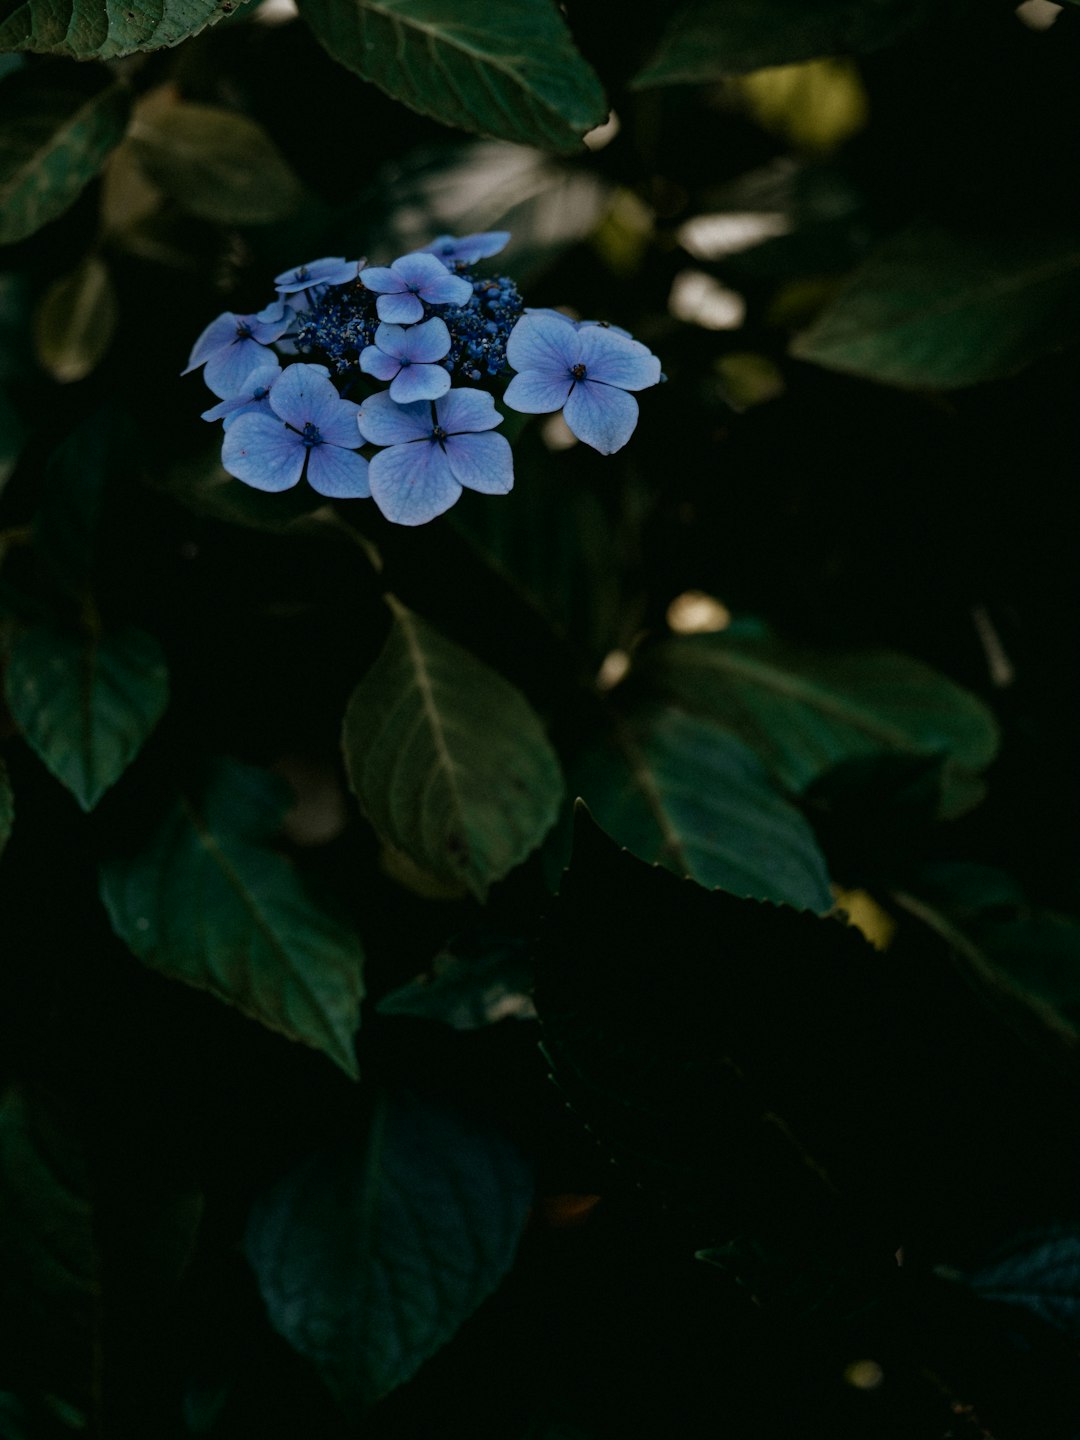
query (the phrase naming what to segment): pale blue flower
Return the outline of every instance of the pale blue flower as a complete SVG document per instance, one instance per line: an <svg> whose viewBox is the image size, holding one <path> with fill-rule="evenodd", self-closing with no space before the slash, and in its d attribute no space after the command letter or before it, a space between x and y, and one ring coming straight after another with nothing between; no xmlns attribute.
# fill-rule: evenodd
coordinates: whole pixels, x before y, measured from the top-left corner
<svg viewBox="0 0 1080 1440"><path fill-rule="evenodd" d="M230 396L223 396L218 404L203 412L201 418L208 421L223 420L226 431L239 415L247 413L264 413L270 411L269 394L272 387L282 374L282 368L276 357L268 354L267 363L249 375L242 390Z"/></svg>
<svg viewBox="0 0 1080 1440"><path fill-rule="evenodd" d="M285 334L294 319L292 309L277 301L275 305L258 314L240 315L226 311L207 326L196 341L183 375L205 364L204 377L209 388L221 397L242 390L249 375L272 359L265 348Z"/></svg>
<svg viewBox="0 0 1080 1440"><path fill-rule="evenodd" d="M450 389L450 375L445 367L437 363L449 353L451 342L450 332L442 319L435 317L418 325L407 327L382 323L376 329L373 345L366 347L360 355L360 369L377 379L390 382L390 398L401 405L420 400L435 400Z"/></svg>
<svg viewBox="0 0 1080 1440"><path fill-rule="evenodd" d="M342 257L325 257L293 268L275 276L275 285L280 296L331 285L341 285L356 279L366 260L347 261Z"/></svg>
<svg viewBox="0 0 1080 1440"><path fill-rule="evenodd" d="M377 312L380 320L394 324L410 324L424 319L424 301L429 305L463 305L471 298L472 288L468 281L451 273L444 264L433 255L425 253L412 253L394 261L389 268L374 267L361 271L360 278L365 287L378 295Z"/></svg>
<svg viewBox="0 0 1080 1440"><path fill-rule="evenodd" d="M482 259L496 255L504 249L510 238L510 232L479 232L461 238L448 235L438 236L426 246L421 247L421 253L433 253L449 268L455 270L466 268Z"/></svg>

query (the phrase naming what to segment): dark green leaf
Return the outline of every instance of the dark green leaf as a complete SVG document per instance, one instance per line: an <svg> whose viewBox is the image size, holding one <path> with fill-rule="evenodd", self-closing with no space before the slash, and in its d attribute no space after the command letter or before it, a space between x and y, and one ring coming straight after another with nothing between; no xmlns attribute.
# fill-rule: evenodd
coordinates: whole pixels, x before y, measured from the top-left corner
<svg viewBox="0 0 1080 1440"><path fill-rule="evenodd" d="M528 1165L503 1135L464 1112L403 1093L379 1104L366 1152L344 1148L314 1155L284 1177L254 1205L245 1248L275 1329L314 1363L345 1410L353 1416L409 1378L425 1360L446 1343L499 1283L511 1266L533 1194Z"/></svg>
<svg viewBox="0 0 1080 1440"><path fill-rule="evenodd" d="M656 646L643 657L642 672L651 683L686 707L729 729L755 750L784 786L798 794L834 767L862 756L887 753L944 757L960 775L978 773L995 758L999 735L992 715L977 698L919 661L883 650L827 651L794 645L766 635L730 633L673 638ZM942 813L957 813L971 792L963 785L956 790L958 804L945 784Z"/></svg>
<svg viewBox="0 0 1080 1440"><path fill-rule="evenodd" d="M229 475L220 464L220 437L210 448L191 459L179 462L148 474L146 482L195 513L219 521L269 533L277 533L297 527L327 502L308 486L298 486L286 492L274 494L258 491ZM204 389L201 396L210 398Z"/></svg>
<svg viewBox="0 0 1080 1440"><path fill-rule="evenodd" d="M0 385L0 493L18 461L25 437L25 427L21 417L9 397L4 387Z"/></svg>
<svg viewBox="0 0 1080 1440"><path fill-rule="evenodd" d="M601 828L640 859L659 864L706 887L817 911L827 910L832 902L826 865L809 826L800 813L777 792L757 757L736 739L712 723L670 708L648 707L622 721L606 741L589 750L572 774L572 790L584 799Z"/></svg>
<svg viewBox="0 0 1080 1440"><path fill-rule="evenodd" d="M118 317L117 302L108 267L98 255L89 255L72 271L56 280L43 295L34 317L35 347L40 364L56 380L62 383L76 382L86 377L97 367L111 344Z"/></svg>
<svg viewBox="0 0 1080 1440"><path fill-rule="evenodd" d="M302 0L300 11L326 49L335 59L410 107L453 127L562 152L579 148L582 134L607 119L607 104L597 77L577 50L553 0Z"/></svg>
<svg viewBox="0 0 1080 1440"><path fill-rule="evenodd" d="M870 5L863 0L772 0L765 14L759 0L690 0L677 9L656 53L634 81L636 88L685 83L706 84L726 76L828 55L859 53L884 47L945 9L940 0L878 0Z"/></svg>
<svg viewBox="0 0 1080 1440"><path fill-rule="evenodd" d="M351 696L344 722L343 745L351 785L378 834L423 870L446 884L468 889L480 897L538 846L556 818L563 789L558 762L539 720L521 693L494 671L395 601L394 623L382 653Z"/></svg>
<svg viewBox="0 0 1080 1440"><path fill-rule="evenodd" d="M985 1299L1022 1307L1046 1323L1080 1340L1080 1232L1074 1227L1061 1226L1016 1237L965 1278L973 1290Z"/></svg>
<svg viewBox="0 0 1080 1440"><path fill-rule="evenodd" d="M1007 376L1080 336L1080 235L1033 219L1022 225L987 216L983 225L960 229L922 220L882 244L869 256L835 300L792 345L793 355L824 366L896 385L948 390Z"/></svg>
<svg viewBox="0 0 1080 1440"><path fill-rule="evenodd" d="M179 799L140 851L111 857L102 867L102 895L115 931L149 967L212 994L272 1030L324 1052L352 1077L358 1074L352 1042L361 1014L363 954L356 933L312 897L289 862L272 847L291 798L288 787L270 774L231 762L218 762L197 805Z"/></svg>
<svg viewBox="0 0 1080 1440"><path fill-rule="evenodd" d="M11 833L14 821L14 798L4 762L0 757L0 855Z"/></svg>
<svg viewBox="0 0 1080 1440"><path fill-rule="evenodd" d="M131 128L130 144L148 178L193 215L222 224L259 224L282 220L296 211L303 197L303 186L262 127L242 113L215 106L183 102L156 107L139 117Z"/></svg>
<svg viewBox="0 0 1080 1440"><path fill-rule="evenodd" d="M96 67L74 68L44 66L10 76L0 88L0 245L24 239L64 212L98 173L108 155L122 137L127 121L129 103L126 91L103 69ZM0 25L0 40L11 22Z"/></svg>
<svg viewBox="0 0 1080 1440"><path fill-rule="evenodd" d="M9 0L0 24L0 49L65 55L78 59L104 59L175 45L232 12L240 0L154 0L149 4L118 4L103 0Z"/></svg>
<svg viewBox="0 0 1080 1440"><path fill-rule="evenodd" d="M92 810L106 790L115 783L136 755L168 705L168 675L165 658L156 640L134 627L98 633L70 631L44 623L21 632L12 647L6 678L6 699L13 717L26 739L51 772L70 790L84 810Z"/></svg>
<svg viewBox="0 0 1080 1440"><path fill-rule="evenodd" d="M386 995L377 1006L379 1013L440 1021L458 1030L473 1030L508 1017L528 1019L536 1017L530 998L533 978L527 942L519 937L502 935L485 927L452 938L432 961L431 972Z"/></svg>

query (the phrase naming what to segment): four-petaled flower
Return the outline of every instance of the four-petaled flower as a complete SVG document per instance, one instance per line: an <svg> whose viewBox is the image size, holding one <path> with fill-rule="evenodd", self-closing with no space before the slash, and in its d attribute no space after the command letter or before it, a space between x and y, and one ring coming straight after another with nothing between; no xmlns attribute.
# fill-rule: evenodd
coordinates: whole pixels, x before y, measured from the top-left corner
<svg viewBox="0 0 1080 1440"><path fill-rule="evenodd" d="M403 525L422 525L451 507L460 496L463 486L487 494L507 494L513 486L512 451L504 436L490 433L501 421L490 393L458 387L431 404L427 401L397 405L385 391L362 403L358 420L360 433L368 441L385 447L372 460L368 469L371 494L387 519Z"/></svg>
<svg viewBox="0 0 1080 1440"><path fill-rule="evenodd" d="M183 375L205 364L204 379L213 392L223 396L235 393L242 389L249 375L256 369L266 365L271 358L265 347L284 335L295 317L289 307L279 303L258 314L240 315L226 311L209 324L196 341Z"/></svg>
<svg viewBox="0 0 1080 1440"><path fill-rule="evenodd" d="M390 382L389 393L392 400L400 404L421 400L435 400L450 390L451 380L449 372L438 362L448 354L451 346L450 333L442 319L435 317L409 328L383 323L375 330L374 345L365 348L360 355L360 369L377 379Z"/></svg>
<svg viewBox="0 0 1080 1440"><path fill-rule="evenodd" d="M520 412L534 414L563 410L566 423L576 437L604 454L612 454L626 444L638 421L638 404L630 393L657 384L661 377L659 360L638 342L594 322L580 325L549 314L526 314L515 326L506 345L507 360L517 372L505 391L505 403Z"/></svg>
<svg viewBox="0 0 1080 1440"><path fill-rule="evenodd" d="M329 285L337 286L355 280L366 261L347 261L342 257L325 257L287 270L275 277L275 285L279 295L291 294Z"/></svg>
<svg viewBox="0 0 1080 1440"><path fill-rule="evenodd" d="M433 253L450 269L466 268L480 260L494 256L504 249L510 238L509 232L481 232L458 238L448 235L441 235L425 246L421 247L421 253Z"/></svg>
<svg viewBox="0 0 1080 1440"><path fill-rule="evenodd" d="M259 490L277 492L295 487L306 470L307 482L320 494L336 498L366 498L370 493L367 476L368 464L357 452L360 440L357 428L358 405L340 397L323 366L295 363L286 368L269 393L269 413L249 413L237 417L227 430L222 450L222 465L232 475Z"/></svg>
<svg viewBox="0 0 1080 1440"><path fill-rule="evenodd" d="M269 412L269 391L283 373L276 356L267 356L266 362L248 376L241 391L231 395L223 396L218 404L203 412L201 418L208 421L223 420L224 429L228 430L232 422L242 414Z"/></svg>
<svg viewBox="0 0 1080 1440"><path fill-rule="evenodd" d="M393 324L411 324L424 318L424 301L431 305L463 305L471 298L472 288L468 281L451 273L444 264L433 255L425 253L413 253L395 260L389 268L373 267L362 271L359 276L365 287L379 295L376 308L380 320Z"/></svg>

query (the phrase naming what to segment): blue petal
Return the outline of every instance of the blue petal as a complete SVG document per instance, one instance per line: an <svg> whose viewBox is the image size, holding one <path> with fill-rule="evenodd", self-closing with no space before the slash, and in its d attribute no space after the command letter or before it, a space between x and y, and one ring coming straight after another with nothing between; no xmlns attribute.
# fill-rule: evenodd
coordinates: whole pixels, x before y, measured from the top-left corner
<svg viewBox="0 0 1080 1440"><path fill-rule="evenodd" d="M207 361L204 377L209 388L216 394L222 397L238 393L245 388L250 376L257 370L266 366L274 357L257 341L251 338L240 340L234 339L232 343L214 353Z"/></svg>
<svg viewBox="0 0 1080 1440"><path fill-rule="evenodd" d="M324 367L303 363L293 363L287 367L271 390L270 399L271 408L283 420L300 431L309 423L323 431L325 425L332 422L342 401Z"/></svg>
<svg viewBox="0 0 1080 1440"><path fill-rule="evenodd" d="M434 400L444 395L450 389L451 379L445 368L437 364L411 364L403 367L392 381L389 388L390 399L400 405L423 400Z"/></svg>
<svg viewBox="0 0 1080 1440"><path fill-rule="evenodd" d="M423 290L445 278L456 279L442 262L429 253L412 252L395 260L390 268L400 279L403 286L416 291ZM456 280L458 285L465 285L471 296L471 288L466 281Z"/></svg>
<svg viewBox="0 0 1080 1440"><path fill-rule="evenodd" d="M506 354L510 365L517 371L537 370L549 375L566 374L578 361L580 344L579 333L573 325L549 315L527 314L517 321L507 341Z"/></svg>
<svg viewBox="0 0 1080 1440"><path fill-rule="evenodd" d="M389 446L432 437L434 426L430 404L425 401L404 405L396 404L387 392L380 392L361 403L358 419L359 433L371 443Z"/></svg>
<svg viewBox="0 0 1080 1440"><path fill-rule="evenodd" d="M350 262L341 257L325 257L304 265L298 266L275 277L275 285L282 295L327 285L338 286L355 279L363 262Z"/></svg>
<svg viewBox="0 0 1080 1440"><path fill-rule="evenodd" d="M300 480L307 451L300 439L279 420L264 414L249 414L238 417L226 433L222 449L222 464L229 473L253 487L266 492L280 492L294 487Z"/></svg>
<svg viewBox="0 0 1080 1440"><path fill-rule="evenodd" d="M268 391L281 374L281 367L276 357L264 352L265 358L263 364L249 374L242 389L229 395L221 396L221 405L213 407L214 415L210 411L204 412L203 418L220 418L230 410L254 400L258 390Z"/></svg>
<svg viewBox="0 0 1080 1440"><path fill-rule="evenodd" d="M400 361L390 353L375 345L364 347L360 355L360 368L362 372L384 382L392 380L401 368ZM386 327L380 326L379 329L398 329L401 327Z"/></svg>
<svg viewBox="0 0 1080 1440"><path fill-rule="evenodd" d="M419 298L410 292L379 294L376 304L377 313L381 321L398 325L411 324L423 318L424 312L423 304Z"/></svg>
<svg viewBox="0 0 1080 1440"><path fill-rule="evenodd" d="M632 434L638 420L638 405L633 395L623 390L586 380L576 384L563 410L564 418L571 431L577 438L603 454L612 454L624 446Z"/></svg>
<svg viewBox="0 0 1080 1440"><path fill-rule="evenodd" d="M543 307L526 307L525 314L531 316L551 318L577 328L577 323L570 316L556 309Z"/></svg>
<svg viewBox="0 0 1080 1440"><path fill-rule="evenodd" d="M514 376L507 387L503 397L505 404L520 413L541 414L559 410L563 407L574 383L573 377L566 371L557 376L538 371L527 371Z"/></svg>
<svg viewBox="0 0 1080 1440"><path fill-rule="evenodd" d="M598 326L587 326L578 331L581 363L585 365L588 379L627 390L640 390L659 383L661 362L636 341L626 339L609 329Z"/></svg>
<svg viewBox="0 0 1080 1440"><path fill-rule="evenodd" d="M450 391L436 402L436 412L439 423L447 433L452 434L490 430L502 423L502 417L495 408L494 400L489 392L466 388L457 388Z"/></svg>
<svg viewBox="0 0 1080 1440"><path fill-rule="evenodd" d="M355 451L363 442L358 428L359 404L337 396L333 404L320 411L316 423L322 438L327 444Z"/></svg>
<svg viewBox="0 0 1080 1440"><path fill-rule="evenodd" d="M312 447L308 456L307 481L317 493L334 499L371 498L368 478L368 462L354 450L340 448L334 444L323 444Z"/></svg>
<svg viewBox="0 0 1080 1440"><path fill-rule="evenodd" d="M473 297L472 285L462 277L448 273L443 276L436 277L421 287L420 293L429 304L465 305Z"/></svg>
<svg viewBox="0 0 1080 1440"><path fill-rule="evenodd" d="M453 477L447 456L438 444L429 439L390 447L379 452L370 463L368 475L372 495L383 514L394 523L412 526L426 523L452 506L461 495L461 486Z"/></svg>
<svg viewBox="0 0 1080 1440"><path fill-rule="evenodd" d="M402 331L401 349L393 352L418 364L425 364L441 360L448 354L451 347L451 335L442 318L434 317L427 321ZM376 343L381 344L376 333Z"/></svg>
<svg viewBox="0 0 1080 1440"><path fill-rule="evenodd" d="M235 340L238 317L232 312L224 312L207 325L193 346L186 368L180 373L187 374L206 362L212 355Z"/></svg>
<svg viewBox="0 0 1080 1440"><path fill-rule="evenodd" d="M481 259L488 258L500 252L510 240L510 232L481 232L458 238L448 235L437 236L428 246L422 247L423 251L434 254L446 263L457 263L472 264Z"/></svg>
<svg viewBox="0 0 1080 1440"><path fill-rule="evenodd" d="M382 267L370 267L361 271L359 278L367 289L378 294L389 294L401 292L408 288L405 280L393 269Z"/></svg>
<svg viewBox="0 0 1080 1440"><path fill-rule="evenodd" d="M492 433L474 433L449 436L445 442L445 450L453 477L463 486L486 494L506 494L513 488L513 457L510 445L504 436Z"/></svg>

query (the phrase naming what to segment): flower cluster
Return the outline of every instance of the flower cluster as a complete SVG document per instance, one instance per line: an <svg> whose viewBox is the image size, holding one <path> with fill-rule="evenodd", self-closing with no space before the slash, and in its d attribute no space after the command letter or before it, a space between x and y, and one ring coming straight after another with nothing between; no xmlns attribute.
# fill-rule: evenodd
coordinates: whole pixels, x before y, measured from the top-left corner
<svg viewBox="0 0 1080 1440"><path fill-rule="evenodd" d="M598 322L573 320L558 310L527 310L511 277L476 275L475 266L500 252L510 237L501 231L457 238L445 235L384 267L328 256L277 275L275 300L255 314L225 313L209 324L194 345L185 374L200 367L217 401L202 418L223 423L222 465L230 474L255 488L276 493L304 480L321 495L341 499L372 497L389 521L420 525L449 509L466 487L487 494L506 494L513 486L512 454L506 438L493 432L503 419L486 384L504 389L504 405L527 415L561 411L574 436L606 455L623 447L637 424L638 406L633 393L661 380L659 360L624 331Z"/></svg>

